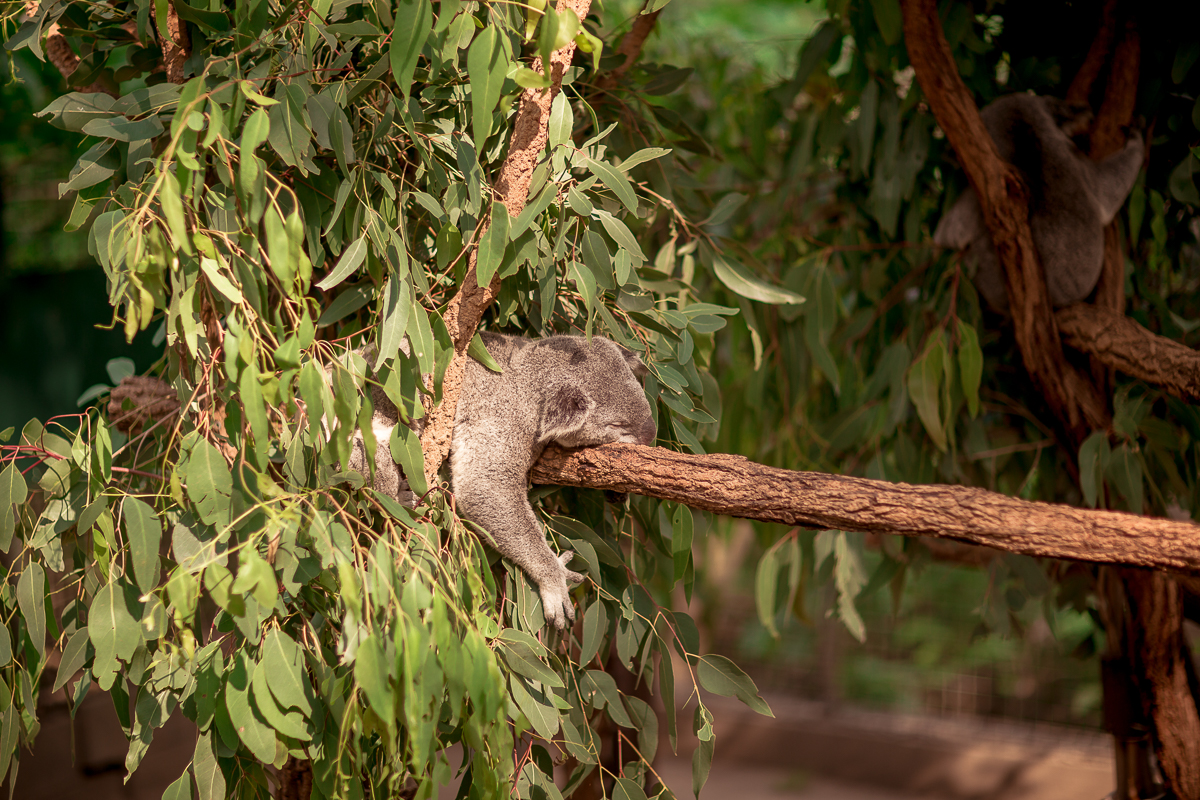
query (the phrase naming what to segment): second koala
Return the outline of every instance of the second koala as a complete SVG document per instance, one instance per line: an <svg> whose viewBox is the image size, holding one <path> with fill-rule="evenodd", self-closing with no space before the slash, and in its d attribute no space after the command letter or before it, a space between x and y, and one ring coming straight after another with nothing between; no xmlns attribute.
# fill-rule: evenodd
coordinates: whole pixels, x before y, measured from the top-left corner
<svg viewBox="0 0 1200 800"><path fill-rule="evenodd" d="M451 479L459 513L488 532L499 552L526 572L538 584L546 621L561 629L575 617L567 586L583 578L566 567L574 553L553 554L528 499L528 472L549 443L575 448L617 442L653 445L657 432L640 380L649 370L635 354L607 339L596 337L555 336L540 340L484 332L484 345L503 371L496 374L472 359L467 365L455 420L450 453ZM377 441L374 486L409 505L414 501L406 483L389 456L388 439L398 420L395 406L376 388L372 425ZM359 441L347 466L368 475L364 448Z"/></svg>
<svg viewBox="0 0 1200 800"><path fill-rule="evenodd" d="M1103 263L1104 227L1112 220L1131 190L1144 158L1141 136L1133 133L1122 150L1097 163L1079 151L1070 137L1086 125L1091 116L1057 99L1026 94L1015 94L999 98L980 112L1001 157L1020 169L1030 189L1030 229L1042 263L1051 301L1056 308L1086 299L1098 282ZM941 220L932 238L936 244L965 250L967 262L976 266L975 284L980 294L994 310L1007 311L1008 303L1005 278L974 191L968 187Z"/></svg>

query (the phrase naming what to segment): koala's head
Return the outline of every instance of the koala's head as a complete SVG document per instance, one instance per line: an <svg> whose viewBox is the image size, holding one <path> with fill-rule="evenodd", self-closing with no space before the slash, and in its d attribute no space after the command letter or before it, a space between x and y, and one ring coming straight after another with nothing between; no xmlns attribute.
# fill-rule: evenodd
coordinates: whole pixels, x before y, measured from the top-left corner
<svg viewBox="0 0 1200 800"><path fill-rule="evenodd" d="M1067 137L1072 139L1087 134L1091 127L1094 117L1092 110L1086 103L1071 102L1051 97L1043 97L1046 108L1053 117L1055 122Z"/></svg>
<svg viewBox="0 0 1200 800"><path fill-rule="evenodd" d="M640 381L649 371L638 356L607 339L593 337L590 343L582 337L557 336L539 342L537 346L554 351L546 366L546 392L543 398L539 439L543 442L555 442L565 447L578 447L620 442L652 445L658 433Z"/></svg>

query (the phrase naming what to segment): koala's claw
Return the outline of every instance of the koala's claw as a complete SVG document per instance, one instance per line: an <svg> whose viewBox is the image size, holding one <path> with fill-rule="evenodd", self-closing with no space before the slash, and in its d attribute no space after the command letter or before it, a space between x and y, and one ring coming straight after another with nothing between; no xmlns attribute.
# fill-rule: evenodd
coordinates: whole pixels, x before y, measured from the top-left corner
<svg viewBox="0 0 1200 800"><path fill-rule="evenodd" d="M566 569L566 565L574 556L573 551L566 551L555 557L562 571L553 579L545 581L539 586L539 592L542 602L544 619L558 629L562 630L575 620L575 610L569 595L568 585L578 584L584 580L584 575Z"/></svg>
<svg viewBox="0 0 1200 800"><path fill-rule="evenodd" d="M566 581L562 581L560 586L548 587L541 587L540 592L545 620L559 630L565 629L575 618L575 611L567 590Z"/></svg>
<svg viewBox="0 0 1200 800"><path fill-rule="evenodd" d="M557 556L558 563L564 568L567 583L572 585L580 583L585 579L582 574L566 569L566 565L573 559L575 555L573 551L565 551Z"/></svg>

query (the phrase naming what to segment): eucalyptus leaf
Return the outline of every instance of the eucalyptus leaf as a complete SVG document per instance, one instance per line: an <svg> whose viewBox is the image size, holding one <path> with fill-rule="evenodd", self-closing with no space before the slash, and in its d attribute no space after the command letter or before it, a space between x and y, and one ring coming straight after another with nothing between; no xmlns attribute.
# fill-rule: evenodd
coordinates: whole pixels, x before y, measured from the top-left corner
<svg viewBox="0 0 1200 800"><path fill-rule="evenodd" d="M476 38L469 48L467 62L467 71L471 93L472 123L473 136L476 150L481 153L491 132L493 113L498 103L508 66L506 52L500 41L500 32L495 26L487 26Z"/></svg>
<svg viewBox="0 0 1200 800"><path fill-rule="evenodd" d="M143 593L147 593L157 585L160 577L159 550L163 532L162 523L152 507L140 499L133 497L126 497L122 504L122 516L130 546L130 556L136 583Z"/></svg>
<svg viewBox="0 0 1200 800"><path fill-rule="evenodd" d="M395 21L389 52L391 72L402 94L407 97L410 92L414 71L420 54L432 27L432 8L430 0L398 0L394 17Z"/></svg>
<svg viewBox="0 0 1200 800"><path fill-rule="evenodd" d="M713 255L713 270L718 279L728 288L736 294L751 300L772 304L799 304L805 302L805 298L785 288L770 285L753 275L741 263L721 255Z"/></svg>

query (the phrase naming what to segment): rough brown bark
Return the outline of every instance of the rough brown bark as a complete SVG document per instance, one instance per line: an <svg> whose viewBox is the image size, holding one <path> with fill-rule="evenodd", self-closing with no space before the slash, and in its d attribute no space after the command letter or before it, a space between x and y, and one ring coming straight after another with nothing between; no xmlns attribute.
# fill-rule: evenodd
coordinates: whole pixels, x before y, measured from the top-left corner
<svg viewBox="0 0 1200 800"><path fill-rule="evenodd" d="M1188 682L1186 664L1187 651L1183 637L1183 613L1182 594L1178 585L1170 576L1160 573L1127 570L1124 582L1133 624L1130 631L1130 649L1144 668L1134 676L1149 715L1154 721L1156 754L1163 774L1174 793L1181 800L1195 800L1200 797L1200 721Z"/></svg>
<svg viewBox="0 0 1200 800"><path fill-rule="evenodd" d="M651 5L647 2L628 33L622 39L617 53L625 58L618 66L596 80L596 88L603 90L611 90L617 85L639 57L648 37L653 30L662 9L646 13L646 9Z"/></svg>
<svg viewBox="0 0 1200 800"><path fill-rule="evenodd" d="M185 82L185 76L183 66L191 51L190 40L186 25L179 17L173 4L168 2L167 27L169 37L161 42L164 68L168 81L175 84L181 84Z"/></svg>
<svg viewBox="0 0 1200 800"><path fill-rule="evenodd" d="M941 485L912 485L820 473L792 471L765 466L731 454L691 455L625 443L572 451L549 447L531 473L533 482L630 492L674 501L724 515L809 527L951 538L1027 555L1106 563L1117 563L1183 572L1200 572L1200 526L1191 523L1021 500L976 488Z"/></svg>
<svg viewBox="0 0 1200 800"><path fill-rule="evenodd" d="M477 248L469 252L467 272L462 285L443 313L443 319L455 342L455 353L443 377L443 400L430 413L428 422L421 438L427 482L432 486L437 472L449 453L452 430L467 359L467 348L486 309L499 293L500 276L493 278L488 287L479 287L476 277ZM494 188L512 218L518 215L527 202L532 173L548 140L548 127L551 104L560 89L564 70L570 65L576 46L573 40L550 56L551 87L547 90L527 89L522 93L507 154ZM559 7L572 9L581 20L587 15L592 0L560 0ZM531 64L534 71L543 72L540 56Z"/></svg>
<svg viewBox="0 0 1200 800"><path fill-rule="evenodd" d="M312 781L311 762L290 756L278 773L279 786L278 800L307 800L311 797Z"/></svg>
<svg viewBox="0 0 1200 800"><path fill-rule="evenodd" d="M1108 59L1117 28L1117 0L1106 0L1102 10L1099 27L1083 63L1074 78L1065 98L1068 102L1077 105L1087 105L1092 86L1101 74Z"/></svg>
<svg viewBox="0 0 1200 800"><path fill-rule="evenodd" d="M1121 38L1114 52L1103 101L1094 121L1090 135L1090 146L1089 155L1096 160L1100 160L1121 150L1126 144L1125 128L1131 124L1136 104L1138 82L1140 73L1140 38L1134 21L1131 19L1125 22Z"/></svg>
<svg viewBox="0 0 1200 800"><path fill-rule="evenodd" d="M48 59L68 81L79 65L80 59L71 48L65 37L59 31L58 23L52 23L46 31L45 51ZM114 89L98 81L86 87L82 87L80 91L88 93L105 93L117 98L118 94ZM27 15L31 17L36 16L39 12L39 2L35 0L26 0L24 7Z"/></svg>
<svg viewBox="0 0 1200 800"><path fill-rule="evenodd" d="M1090 304L1080 303L1056 311L1056 318L1064 343L1099 360L1106 365L1138 379L1159 387L1171 395L1190 403L1200 402L1200 352L1175 341L1154 334L1122 314Z"/></svg>
<svg viewBox="0 0 1200 800"><path fill-rule="evenodd" d="M1107 84L1105 96L1090 133L1090 157L1099 161L1120 150L1125 145L1125 130L1133 121L1140 67L1140 39L1134 23L1131 19L1126 23L1121 40L1115 50ZM1095 296L1096 305L1121 314L1125 308L1125 253L1120 241L1117 223L1114 219L1105 230L1104 261Z"/></svg>
<svg viewBox="0 0 1200 800"><path fill-rule="evenodd" d="M1077 446L1095 429L1105 429L1110 422L1105 402L1088 379L1065 360L1054 321L1039 257L1032 241L1028 220L1028 193L1018 170L1001 159L960 76L941 26L935 0L905 0L901 4L906 45L916 77L937 120L956 153L981 204L984 218L1005 273L1015 336L1027 372L1055 414L1068 440Z"/></svg>
<svg viewBox="0 0 1200 800"><path fill-rule="evenodd" d="M1161 768L1177 797L1200 798L1200 717L1186 676L1181 589L1171 577L1146 571L1108 569L1110 591L1100 593L1098 598L1109 640L1109 653L1102 671L1112 672L1104 682L1106 725L1115 737L1119 779L1128 785L1118 785L1115 797L1143 796L1157 789L1144 743L1146 722L1153 728L1152 742ZM1104 262L1093 305L1058 312L1058 320L1064 341L1091 354L1093 377L1099 387L1111 387L1113 368L1159 385L1185 400L1194 401L1200 382L1200 361L1190 349L1150 333L1125 316L1125 253L1115 219L1105 230ZM1121 37L1113 53L1103 99L1090 133L1090 156L1099 161L1125 147L1125 129L1133 121L1140 67L1140 39L1133 18L1111 0L1105 6L1101 27L1088 58L1071 88L1094 81L1103 59L1093 64L1092 54L1110 50L1120 15L1126 17ZM1068 92L1068 100L1087 101L1087 88L1077 97ZM1128 685L1118 685L1113 679L1128 675Z"/></svg>

